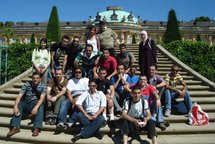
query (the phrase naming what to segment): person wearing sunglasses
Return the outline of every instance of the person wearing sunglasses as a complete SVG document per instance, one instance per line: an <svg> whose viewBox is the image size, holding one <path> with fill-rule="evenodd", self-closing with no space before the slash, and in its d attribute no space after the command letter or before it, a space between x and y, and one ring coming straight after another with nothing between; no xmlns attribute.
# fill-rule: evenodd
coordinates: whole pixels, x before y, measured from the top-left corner
<svg viewBox="0 0 215 144"><path fill-rule="evenodd" d="M80 67L76 67L74 70L74 77L69 80L67 86L66 85L67 93L67 98L66 100L62 102L58 116L58 122L57 127L61 129L61 128L70 127L75 123L77 119L76 114L77 114L77 110L73 108L75 108L76 101L80 95L84 92L88 90L88 85L89 79L85 77L84 78L83 69ZM72 110L73 111L69 112L70 116L68 120L67 119L68 108L72 108Z"/></svg>

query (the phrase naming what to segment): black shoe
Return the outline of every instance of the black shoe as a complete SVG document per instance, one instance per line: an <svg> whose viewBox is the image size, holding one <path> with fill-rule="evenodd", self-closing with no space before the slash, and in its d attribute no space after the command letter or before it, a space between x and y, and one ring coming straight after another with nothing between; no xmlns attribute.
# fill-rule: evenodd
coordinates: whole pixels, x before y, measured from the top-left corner
<svg viewBox="0 0 215 144"><path fill-rule="evenodd" d="M167 127L171 126L170 125L170 122L168 121L164 121L164 125Z"/></svg>
<svg viewBox="0 0 215 144"><path fill-rule="evenodd" d="M156 125L156 126L162 130L162 131L166 130L166 127L163 122L160 123Z"/></svg>
<svg viewBox="0 0 215 144"><path fill-rule="evenodd" d="M101 127L105 127L107 125L107 121L105 121L102 125Z"/></svg>
<svg viewBox="0 0 215 144"><path fill-rule="evenodd" d="M102 134L99 132L97 132L94 136L100 140L103 138L103 134Z"/></svg>
<svg viewBox="0 0 215 144"><path fill-rule="evenodd" d="M115 114L116 117L121 117L122 112L121 111L117 111Z"/></svg>
<svg viewBox="0 0 215 144"><path fill-rule="evenodd" d="M45 124L47 125L51 125L52 121L52 119L51 118L47 118Z"/></svg>
<svg viewBox="0 0 215 144"><path fill-rule="evenodd" d="M111 128L116 128L116 124L114 120L111 121L110 120L108 126Z"/></svg>
<svg viewBox="0 0 215 144"><path fill-rule="evenodd" d="M72 142L76 142L78 140L83 138L83 137L80 133L76 135L71 139Z"/></svg>
<svg viewBox="0 0 215 144"><path fill-rule="evenodd" d="M57 120L56 118L52 118L50 123L48 124L52 125L55 125Z"/></svg>

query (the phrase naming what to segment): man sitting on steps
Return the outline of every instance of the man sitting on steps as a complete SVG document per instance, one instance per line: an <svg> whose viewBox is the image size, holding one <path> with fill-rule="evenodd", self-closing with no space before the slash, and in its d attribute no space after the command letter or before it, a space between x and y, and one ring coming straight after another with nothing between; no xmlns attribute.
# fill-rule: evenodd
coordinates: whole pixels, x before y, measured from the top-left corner
<svg viewBox="0 0 215 144"><path fill-rule="evenodd" d="M76 104L80 112L78 114L78 118L83 126L83 129L81 129L80 133L72 138L71 140L74 142L80 139L92 137L93 135L97 137L98 139L102 139L102 135L99 132L99 130L104 122L105 122L105 119L103 115L102 114L104 110L106 107L107 102L106 101L106 97L102 91L97 91L97 87L96 80L92 79L90 80L89 81L89 90L82 93L80 97L78 97Z"/></svg>
<svg viewBox="0 0 215 144"><path fill-rule="evenodd" d="M192 101L189 94L187 90L187 86L181 75L178 73L179 69L180 68L176 65L173 65L171 68L171 73L166 75L165 78L165 79L167 83L166 87L167 89L165 95L165 100L166 110L164 114L164 116L169 117L171 113L171 108L172 100L176 99L177 98L183 98L185 103L186 107L188 110L189 111L192 105ZM181 90L177 88L178 83L183 85L183 88Z"/></svg>
<svg viewBox="0 0 215 144"><path fill-rule="evenodd" d="M44 104L43 104L47 89L45 85L41 84L41 77L40 73L36 72L35 71L32 75L32 82L26 82L22 87L15 101L14 107L13 110L13 118L11 119L10 126L10 130L7 135L9 137L15 134L20 132L20 124L22 117L24 111L28 113L30 113L33 118L33 131L32 136L38 136L40 131L42 128L43 116L44 108Z"/></svg>

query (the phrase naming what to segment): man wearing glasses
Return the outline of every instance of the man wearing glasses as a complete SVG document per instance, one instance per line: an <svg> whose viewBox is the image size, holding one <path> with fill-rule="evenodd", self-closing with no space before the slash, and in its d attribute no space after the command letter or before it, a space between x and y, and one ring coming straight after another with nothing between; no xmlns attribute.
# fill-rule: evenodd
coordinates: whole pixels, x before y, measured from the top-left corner
<svg viewBox="0 0 215 144"><path fill-rule="evenodd" d="M192 105L192 101L189 94L187 90L187 86L181 75L178 73L179 69L179 67L175 65L174 64L171 68L171 73L166 75L165 78L165 79L167 83L166 88L167 88L165 96L166 110L164 114L164 116L169 117L171 113L171 101L177 98L184 98L184 101L186 106L189 111ZM183 88L181 89L180 90L177 86L178 84L182 84Z"/></svg>
<svg viewBox="0 0 215 144"><path fill-rule="evenodd" d="M104 122L105 122L105 119L103 115L102 114L104 110L106 107L106 98L103 92L101 91L97 91L97 86L96 81L95 79L91 79L90 81L89 79L89 90L84 92L78 99L76 103L76 105L78 108L80 112L78 114L78 118L83 126L83 129L81 129L80 133L73 137L71 140L74 142L80 139L84 138L88 138L94 136L95 136L99 139L102 139L102 135L99 132L99 130Z"/></svg>
<svg viewBox="0 0 215 144"><path fill-rule="evenodd" d="M66 50L68 46L70 38L68 37L70 36L64 35L62 38L61 42L57 42L52 45L51 48L51 70L53 77L55 74L55 69L60 66L59 58L62 56L63 56L64 56L63 66L63 72L66 64L65 63L65 58L67 58L64 55L66 54Z"/></svg>

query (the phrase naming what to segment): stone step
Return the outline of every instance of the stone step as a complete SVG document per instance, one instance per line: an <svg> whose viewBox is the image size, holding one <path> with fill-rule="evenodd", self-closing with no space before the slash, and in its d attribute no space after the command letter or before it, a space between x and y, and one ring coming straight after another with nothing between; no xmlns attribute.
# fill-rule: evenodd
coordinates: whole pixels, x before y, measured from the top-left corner
<svg viewBox="0 0 215 144"><path fill-rule="evenodd" d="M207 97L205 96L210 97L215 97L215 92L211 91L191 91L189 92L192 97Z"/></svg>
<svg viewBox="0 0 215 144"><path fill-rule="evenodd" d="M10 101L2 100L0 102L0 116L11 117L13 115L13 111L14 101ZM204 100L202 104L200 98L199 100L201 102L198 102L198 100L197 101L198 105L199 104L203 110L204 111L208 113L210 118L210 121L214 122L215 120L215 115L214 111L215 113L214 102L214 98L213 101L210 103L204 103ZM182 115L171 115L171 116L167 118L166 116L165 119L169 120L174 123L177 122L177 123L180 122L187 122L184 120L188 118L186 118ZM194 98L193 102L196 102L195 99Z"/></svg>
<svg viewBox="0 0 215 144"><path fill-rule="evenodd" d="M23 78L22 81L24 83L28 81L29 81L33 80L29 77L25 78Z"/></svg>
<svg viewBox="0 0 215 144"><path fill-rule="evenodd" d="M185 80L193 80L194 78L194 76L184 75L182 75L182 78ZM165 77L166 74L160 74L160 76Z"/></svg>
<svg viewBox="0 0 215 144"><path fill-rule="evenodd" d="M194 90L192 91L196 90L200 91L203 90L207 90L211 87L208 86L196 85L187 85L188 91ZM178 86L179 89L182 89L184 87L182 86Z"/></svg>
<svg viewBox="0 0 215 144"><path fill-rule="evenodd" d="M71 143L71 138L74 137L70 134L63 134L55 135L54 136L52 132L43 132L37 137L32 137L31 135L31 131L29 130L23 130L22 128L21 132L15 135L10 138L6 138L6 132L9 130L6 128L2 128L1 127L2 131L0 131L0 139L2 139L3 144L4 142L3 140L8 140L4 143L16 144L25 143L23 142L30 143L34 143L55 144L66 144ZM195 144L212 144L215 140L215 138L213 134L191 134L183 135L176 134L178 135L171 134L173 135L159 135L157 138L158 143L161 144ZM114 135L104 135L103 139L102 140L98 140L98 139L94 137L87 139L82 139L76 142L76 143L81 144L90 144L88 143L95 144L112 144L110 143L121 144L122 142L122 137L119 132L115 132L117 133ZM130 140L132 139L129 138L131 144L145 144L145 143L149 144L152 140L148 139L146 135L140 135L140 140L134 139Z"/></svg>
<svg viewBox="0 0 215 144"><path fill-rule="evenodd" d="M157 131L159 135L166 134L185 134L193 133L191 134L198 133L203 133L206 131L210 132L211 131L215 132L215 129L212 130L211 127L215 128L215 124L214 121L215 117L213 113L213 116L209 115L209 119L211 118L209 125L202 126L202 129L201 127L193 126L186 124L188 118L183 116L174 116L174 118L170 118L173 117L173 115L169 118L164 118L170 121L170 126L164 131L162 131L158 128L156 128ZM54 132L58 133L60 132L56 130L56 126L54 125L45 125L44 121L43 123L43 131L47 132L47 131L51 132L55 133ZM24 129L31 129L32 127L31 121L30 119L26 119L21 121L21 128ZM11 117L0 117L1 119L0 123L0 127L8 127ZM71 128L65 128L64 132L69 133L74 133L80 130L80 126L78 125L76 125ZM101 132L105 134L107 134L109 133L111 128L107 125L106 126L101 128ZM120 121L116 121L116 126L115 128L116 130L120 128L122 123L122 120L118 120ZM173 120L178 123L174 123L172 122ZM184 127L184 129L182 128L180 127Z"/></svg>
<svg viewBox="0 0 215 144"><path fill-rule="evenodd" d="M6 93L9 94L7 93L12 94L19 94L20 89L18 88L8 88L4 90L4 93Z"/></svg>
<svg viewBox="0 0 215 144"><path fill-rule="evenodd" d="M201 81L193 80L185 80L185 82L188 86L191 85L198 85L202 83Z"/></svg>
<svg viewBox="0 0 215 144"><path fill-rule="evenodd" d="M157 74L160 75L165 75L170 73L170 71L166 71L162 70L164 71L157 71ZM182 75L187 75L187 72L185 71L179 71L179 74Z"/></svg>
<svg viewBox="0 0 215 144"><path fill-rule="evenodd" d="M168 64L158 63L157 65L158 69L160 67L171 68L172 64Z"/></svg>
<svg viewBox="0 0 215 144"><path fill-rule="evenodd" d="M199 104L215 104L215 97L192 97L192 101L197 102Z"/></svg>
<svg viewBox="0 0 215 144"><path fill-rule="evenodd" d="M17 96L17 94L12 94L0 93L0 100L15 100L15 99Z"/></svg>
<svg viewBox="0 0 215 144"><path fill-rule="evenodd" d="M13 87L16 88L21 88L22 87L24 83L22 82L18 83L13 84ZM30 81L31 81L31 80L30 79Z"/></svg>
<svg viewBox="0 0 215 144"><path fill-rule="evenodd" d="M166 71L170 72L171 71L171 67L159 67L158 66L157 71ZM180 69L179 67L179 71L182 71L181 67Z"/></svg>
<svg viewBox="0 0 215 144"><path fill-rule="evenodd" d="M29 144L27 141L26 143L24 142L12 141L8 140L7 142L7 140L3 140L2 138L2 141L0 137L0 143L3 144Z"/></svg>
<svg viewBox="0 0 215 144"><path fill-rule="evenodd" d="M13 99L12 101L8 100L0 100L0 107L9 108L13 108L15 101Z"/></svg>

